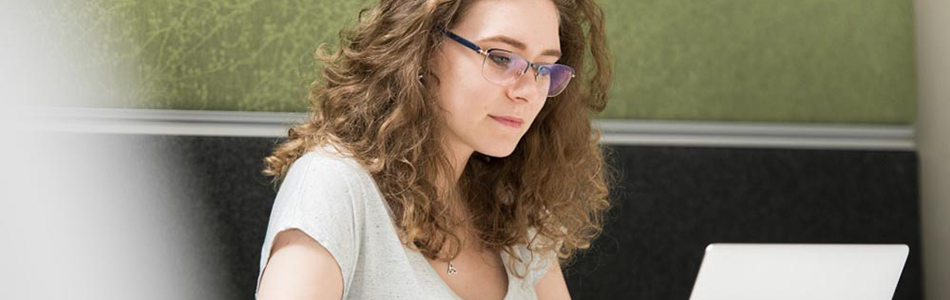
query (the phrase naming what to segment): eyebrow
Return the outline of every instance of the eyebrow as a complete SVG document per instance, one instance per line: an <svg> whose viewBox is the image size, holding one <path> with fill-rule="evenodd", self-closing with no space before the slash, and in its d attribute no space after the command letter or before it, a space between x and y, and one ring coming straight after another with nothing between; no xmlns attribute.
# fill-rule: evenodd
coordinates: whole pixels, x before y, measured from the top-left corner
<svg viewBox="0 0 950 300"><path fill-rule="evenodd" d="M480 43L484 42L495 41L506 43L518 49L518 50L525 51L527 47L525 44L513 38L507 36L499 35L482 39L479 41ZM547 49L540 54L543 56L550 56L561 57L562 53L558 50L552 49Z"/></svg>

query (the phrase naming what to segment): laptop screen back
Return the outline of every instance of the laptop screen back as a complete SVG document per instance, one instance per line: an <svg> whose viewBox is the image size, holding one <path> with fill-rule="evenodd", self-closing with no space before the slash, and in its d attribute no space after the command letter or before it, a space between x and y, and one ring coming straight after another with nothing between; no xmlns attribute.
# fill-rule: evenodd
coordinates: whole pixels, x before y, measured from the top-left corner
<svg viewBox="0 0 950 300"><path fill-rule="evenodd" d="M892 298L909 251L908 246L903 244L872 245L852 244L720 244L714 243L707 247L690 299L695 300L728 299L732 300L745 299L858 299L867 300Z"/></svg>

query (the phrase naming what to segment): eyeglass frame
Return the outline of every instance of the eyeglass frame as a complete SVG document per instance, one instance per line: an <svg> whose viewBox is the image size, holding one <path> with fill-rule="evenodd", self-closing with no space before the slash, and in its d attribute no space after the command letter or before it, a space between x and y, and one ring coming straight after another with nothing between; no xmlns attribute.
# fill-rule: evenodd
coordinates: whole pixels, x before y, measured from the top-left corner
<svg viewBox="0 0 950 300"><path fill-rule="evenodd" d="M576 72L573 67L562 64L536 64L532 62L512 51L500 48L495 48L483 49L476 44L446 29L441 30L451 39L476 52L484 56L483 63L482 75L484 79L484 75L484 65L490 55L488 51L497 50L504 51L515 55L527 62L525 69L519 72L519 74L512 83L506 84L500 84L487 79L485 79L493 83L503 86L507 86L513 84L526 73L528 68L531 68L535 70L535 80L536 82L541 74L539 68L556 65L560 65L566 67L571 71L570 78L576 77ZM571 79L568 79L568 81L562 89L553 95L547 95L548 98L557 96L558 95L565 90ZM551 76L549 72L547 76Z"/></svg>

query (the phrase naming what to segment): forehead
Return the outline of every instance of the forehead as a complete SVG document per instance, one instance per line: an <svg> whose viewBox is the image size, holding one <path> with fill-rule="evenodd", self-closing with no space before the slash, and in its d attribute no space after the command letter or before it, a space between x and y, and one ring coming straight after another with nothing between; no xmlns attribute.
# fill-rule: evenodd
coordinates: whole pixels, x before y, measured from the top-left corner
<svg viewBox="0 0 950 300"><path fill-rule="evenodd" d="M500 35L510 37L527 45L527 52L534 55L548 49L560 49L558 26L558 15L555 5L549 0L476 0L468 9L452 30L458 34L477 43L483 39Z"/></svg>

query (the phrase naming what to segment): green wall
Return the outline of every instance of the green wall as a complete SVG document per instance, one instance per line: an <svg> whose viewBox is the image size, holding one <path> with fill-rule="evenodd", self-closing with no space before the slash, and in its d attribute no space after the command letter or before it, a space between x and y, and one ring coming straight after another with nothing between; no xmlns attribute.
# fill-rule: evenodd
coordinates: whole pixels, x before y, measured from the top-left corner
<svg viewBox="0 0 950 300"><path fill-rule="evenodd" d="M702 1L674 0L630 1L605 1L609 19L608 27L618 71L616 85L610 94L612 103L604 117L617 118L885 123L909 123L914 118L916 93L912 10L912 0L706 0Z"/></svg>
<svg viewBox="0 0 950 300"><path fill-rule="evenodd" d="M616 75L609 106L600 118L683 120L725 120L790 122L913 123L916 96L912 0L705 0L602 0L607 16L610 45L615 57ZM335 48L338 29L353 24L360 8L372 1L216 0L170 1L88 0L58 4L56 11L45 15L53 22L66 23L70 35L81 37L92 49L88 56L67 67L73 72L106 68L119 69L131 79L98 82L102 89L114 92L119 107L203 110L306 111L305 93L316 72L312 52L319 43L328 42Z"/></svg>

